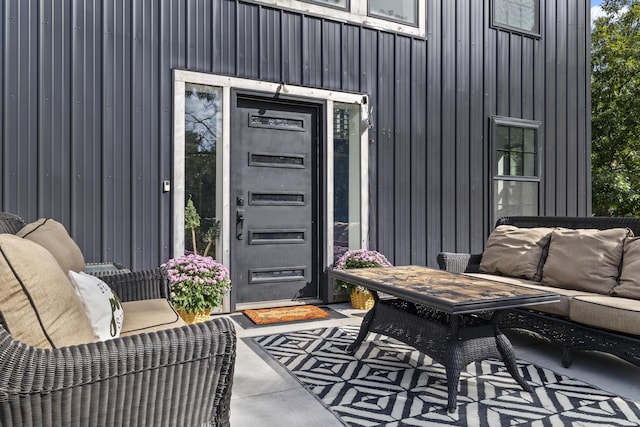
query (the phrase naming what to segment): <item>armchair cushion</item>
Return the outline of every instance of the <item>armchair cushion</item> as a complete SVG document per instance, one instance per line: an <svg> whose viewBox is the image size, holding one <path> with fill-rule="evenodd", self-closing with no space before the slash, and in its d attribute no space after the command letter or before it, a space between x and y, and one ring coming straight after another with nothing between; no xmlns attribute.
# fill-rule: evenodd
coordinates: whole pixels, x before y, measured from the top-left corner
<svg viewBox="0 0 640 427"><path fill-rule="evenodd" d="M50 252L55 258L64 272L73 271L77 272L83 271L85 264L84 257L80 249L67 232L65 228L61 223L49 218L42 218L27 225L16 233L16 235L32 241L38 243Z"/></svg>
<svg viewBox="0 0 640 427"><path fill-rule="evenodd" d="M489 237L480 264L480 272L491 273L539 281L542 275L543 255L551 236L552 228L521 228L509 225L502 225L495 228Z"/></svg>
<svg viewBox="0 0 640 427"><path fill-rule="evenodd" d="M169 302L169 301L163 298L151 299L123 302L122 306L125 313L123 327L121 335L124 336L157 331L178 327L185 326L186 322L178 315Z"/></svg>
<svg viewBox="0 0 640 427"><path fill-rule="evenodd" d="M8 330L14 338L34 347L47 348L57 348L95 341L92 329L81 302L78 298L69 280L58 264L56 260L46 249L34 242L9 234L0 234L0 275L2 282L0 289L0 308Z"/></svg>
<svg viewBox="0 0 640 427"><path fill-rule="evenodd" d="M91 323L96 339L103 341L107 339L117 338L120 334L123 324L124 311L123 311L119 297L110 287L99 278L82 272L78 273L69 270L68 275L78 295L84 306L87 315Z"/></svg>
<svg viewBox="0 0 640 427"><path fill-rule="evenodd" d="M602 230L592 229L568 229L560 228L553 231L549 247L548 256L543 269L542 281L545 285L570 289L580 290L602 294L609 294L617 284L623 251L623 241L629 236L633 236L633 232L627 228L618 228Z"/></svg>
<svg viewBox="0 0 640 427"><path fill-rule="evenodd" d="M621 273L619 283L613 290L611 294L615 296L640 300L640 237L634 238L627 238L624 243L623 259Z"/></svg>

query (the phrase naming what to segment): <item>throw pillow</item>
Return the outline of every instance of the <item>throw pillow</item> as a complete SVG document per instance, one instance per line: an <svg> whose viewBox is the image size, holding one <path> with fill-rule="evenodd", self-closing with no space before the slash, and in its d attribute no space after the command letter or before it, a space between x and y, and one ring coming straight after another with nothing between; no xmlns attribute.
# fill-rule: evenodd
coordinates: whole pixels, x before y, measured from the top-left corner
<svg viewBox="0 0 640 427"><path fill-rule="evenodd" d="M634 238L627 238L624 243L624 248L622 266L619 284L613 290L611 294L615 296L640 300L640 237Z"/></svg>
<svg viewBox="0 0 640 427"><path fill-rule="evenodd" d="M603 294L609 294L617 284L623 252L623 243L626 237L634 235L628 227L602 230L590 229L555 229L552 234L547 259L543 268L542 282L549 286L585 291Z"/></svg>
<svg viewBox="0 0 640 427"><path fill-rule="evenodd" d="M544 262L544 251L550 239L552 228L521 228L509 225L501 225L496 227L489 237L480 264L480 272L490 273L539 281L542 274L542 266Z"/></svg>
<svg viewBox="0 0 640 427"><path fill-rule="evenodd" d="M64 226L60 223L52 219L42 218L32 223L28 224L17 233L16 235L37 243L47 249L55 258L65 273L68 271L83 271L85 262L84 257L80 249L67 232Z"/></svg>
<svg viewBox="0 0 640 427"><path fill-rule="evenodd" d="M53 256L44 248L36 243L11 234L0 234L0 276L2 280L0 288L0 310L5 320L8 331L14 338L29 345L42 348L58 348L95 341L92 329L81 302L77 296L69 280Z"/></svg>
<svg viewBox="0 0 640 427"><path fill-rule="evenodd" d="M82 272L78 273L69 270L69 276L79 297L82 301L84 305L85 311L91 323L95 337L102 341L119 337L122 329L124 314L119 298L107 284L99 278Z"/></svg>

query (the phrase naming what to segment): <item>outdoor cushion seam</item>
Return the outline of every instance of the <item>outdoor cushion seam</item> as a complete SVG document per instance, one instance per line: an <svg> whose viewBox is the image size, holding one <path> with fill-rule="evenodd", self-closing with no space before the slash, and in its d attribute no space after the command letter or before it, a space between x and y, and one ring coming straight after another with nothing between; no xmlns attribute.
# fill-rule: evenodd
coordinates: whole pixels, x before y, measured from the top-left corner
<svg viewBox="0 0 640 427"><path fill-rule="evenodd" d="M21 237L25 238L36 231L40 228L44 226L47 221L49 221L49 218L46 218L43 222L27 233L23 236Z"/></svg>
<svg viewBox="0 0 640 427"><path fill-rule="evenodd" d="M576 301L579 301L586 304L595 305L600 307L609 308L618 311L623 311L631 313L640 313L640 311L634 310L632 310L625 308L616 307L609 305L596 302L588 301L583 300L578 297L575 297ZM615 298L617 297L613 297L611 298Z"/></svg>
<svg viewBox="0 0 640 427"><path fill-rule="evenodd" d="M171 308L174 313L176 317L174 320L162 323L160 323L152 325L145 327L133 329L126 331L125 334L130 334L131 332L142 331L146 330L150 328L161 326L170 325L177 322L179 320L179 316L172 305L169 302L169 307Z"/></svg>
<svg viewBox="0 0 640 427"><path fill-rule="evenodd" d="M33 300L29 292L7 257L2 247L0 247L0 252L15 277L20 285L32 308L34 312L39 324L42 331L47 340L53 349L57 348L46 330L42 321L40 314L36 308Z"/></svg>

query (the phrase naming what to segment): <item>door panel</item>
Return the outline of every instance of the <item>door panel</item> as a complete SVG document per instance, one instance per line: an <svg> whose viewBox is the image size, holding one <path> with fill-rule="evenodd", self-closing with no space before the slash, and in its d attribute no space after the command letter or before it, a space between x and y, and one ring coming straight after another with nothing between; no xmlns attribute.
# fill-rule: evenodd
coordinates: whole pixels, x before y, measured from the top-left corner
<svg viewBox="0 0 640 427"><path fill-rule="evenodd" d="M316 164L318 110L313 106L282 103L253 97L238 95L233 117L232 142L232 216L235 220L235 229L232 233L232 273L236 304L305 298L318 298L317 270L313 261L317 255L316 186L318 172Z"/></svg>

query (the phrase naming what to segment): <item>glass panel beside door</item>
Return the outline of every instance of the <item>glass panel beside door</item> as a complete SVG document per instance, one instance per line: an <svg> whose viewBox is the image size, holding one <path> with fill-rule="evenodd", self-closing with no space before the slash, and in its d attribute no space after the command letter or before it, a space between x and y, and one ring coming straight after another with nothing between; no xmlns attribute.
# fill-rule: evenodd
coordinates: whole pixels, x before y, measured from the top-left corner
<svg viewBox="0 0 640 427"><path fill-rule="evenodd" d="M361 245L361 163L360 140L360 107L353 104L336 103L334 109L334 131L333 140L334 172L333 183L334 195L333 230L334 262L349 249L359 249Z"/></svg>
<svg viewBox="0 0 640 427"><path fill-rule="evenodd" d="M185 228L185 251L216 257L218 246L216 241L220 231L221 205L220 201L221 193L221 180L222 114L222 88L204 85L186 83L185 88L185 206L191 201L200 217L200 227Z"/></svg>

